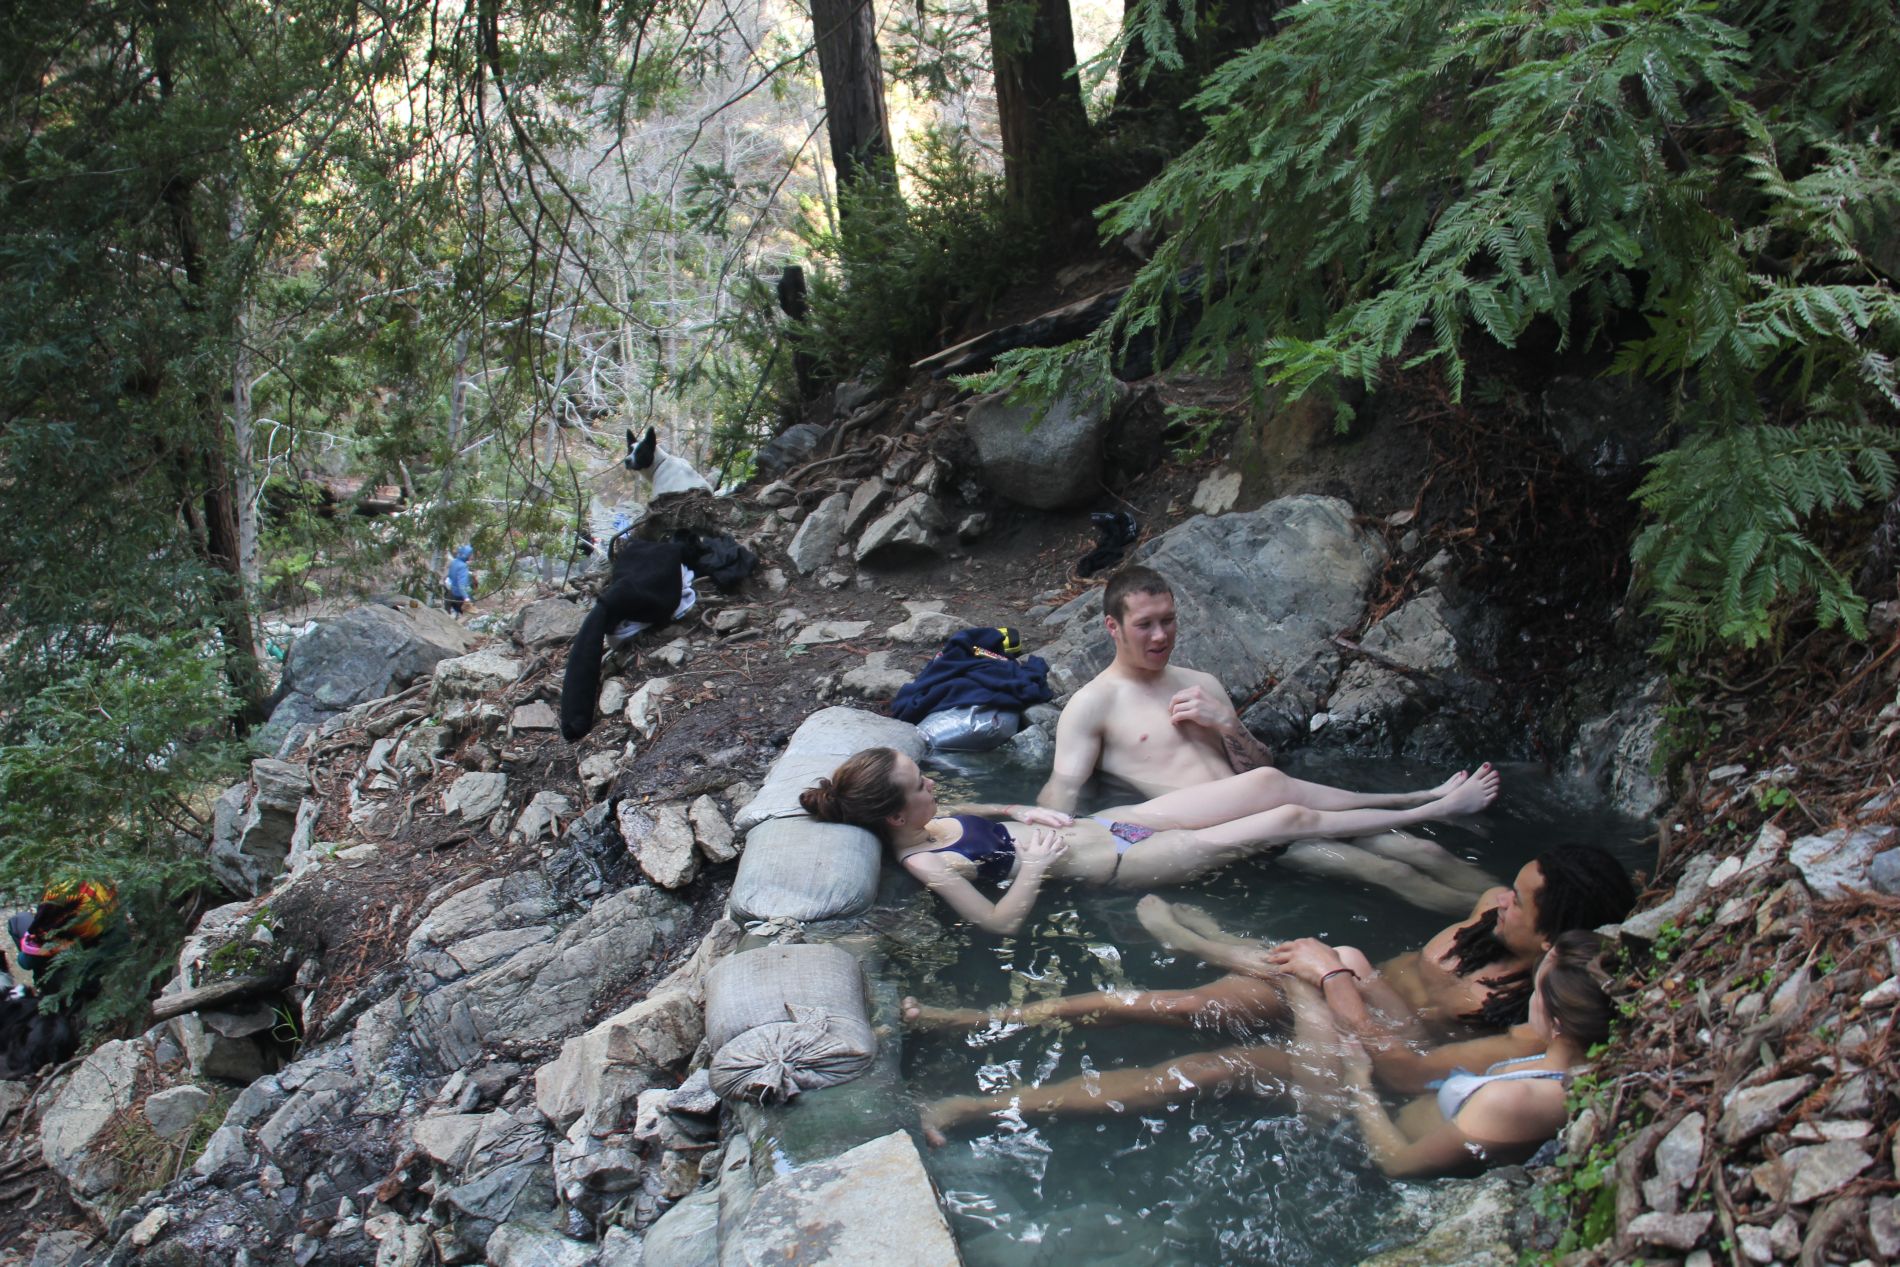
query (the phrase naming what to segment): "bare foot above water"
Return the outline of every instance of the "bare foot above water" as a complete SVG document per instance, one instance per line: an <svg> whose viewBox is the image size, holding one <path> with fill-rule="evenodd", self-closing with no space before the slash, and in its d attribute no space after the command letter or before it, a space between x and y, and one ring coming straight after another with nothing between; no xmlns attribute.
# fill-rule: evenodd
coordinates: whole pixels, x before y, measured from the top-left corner
<svg viewBox="0 0 1900 1267"><path fill-rule="evenodd" d="M1501 780L1498 771L1486 762L1478 768L1469 778L1462 781L1443 796L1439 802L1446 814L1462 814L1473 813L1488 806L1498 795Z"/></svg>

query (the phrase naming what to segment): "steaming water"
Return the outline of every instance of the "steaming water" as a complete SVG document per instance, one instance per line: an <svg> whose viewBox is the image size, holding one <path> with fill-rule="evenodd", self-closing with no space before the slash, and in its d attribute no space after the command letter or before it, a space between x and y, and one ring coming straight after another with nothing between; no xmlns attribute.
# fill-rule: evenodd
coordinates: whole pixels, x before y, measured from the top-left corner
<svg viewBox="0 0 1900 1267"><path fill-rule="evenodd" d="M1413 1186L1388 1182L1368 1163L1350 1126L1313 1124L1286 1102L1239 1092L1146 1111L1025 1121L996 1117L963 1126L927 1157L970 1267L1026 1267L1030 1264L1270 1263L1288 1267L1350 1263L1421 1233ZM941 940L919 939L893 948L902 991L939 1005L988 1007L1105 988L1183 988L1211 981L1218 972L1156 946L1134 916L1138 894L1054 885L1046 888L1028 927L1015 938L992 938L956 924L947 908L918 893L909 898L949 930ZM1051 1027L910 1035L905 1041L905 1079L918 1099L1036 1085L1230 1045L1236 1038L1216 1031L1137 1026L1092 1029ZM1364 949L1375 962L1422 944L1451 917L1414 907L1381 888L1301 876L1270 861L1256 860L1166 894L1204 907L1231 931L1272 939L1311 936ZM1479 819L1416 829L1504 880L1541 851L1566 843L1599 843L1634 868L1648 866L1652 848L1641 825L1607 811L1578 789L1526 769L1506 768L1501 800ZM1288 765L1296 776L1368 790L1430 786L1446 773L1402 764L1329 759ZM1036 789L1016 772L964 758L956 771L935 769L941 801L1032 799Z"/></svg>

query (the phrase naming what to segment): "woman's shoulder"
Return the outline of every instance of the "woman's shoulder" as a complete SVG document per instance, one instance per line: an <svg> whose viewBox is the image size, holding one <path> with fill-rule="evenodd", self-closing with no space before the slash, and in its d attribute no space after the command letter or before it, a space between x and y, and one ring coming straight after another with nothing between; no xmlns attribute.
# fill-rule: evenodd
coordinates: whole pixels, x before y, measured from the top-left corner
<svg viewBox="0 0 1900 1267"><path fill-rule="evenodd" d="M1544 1138L1560 1128L1567 1117L1567 1085L1561 1078L1518 1078L1495 1079L1476 1089L1458 1114L1459 1125L1468 1135L1495 1140L1523 1141Z"/></svg>

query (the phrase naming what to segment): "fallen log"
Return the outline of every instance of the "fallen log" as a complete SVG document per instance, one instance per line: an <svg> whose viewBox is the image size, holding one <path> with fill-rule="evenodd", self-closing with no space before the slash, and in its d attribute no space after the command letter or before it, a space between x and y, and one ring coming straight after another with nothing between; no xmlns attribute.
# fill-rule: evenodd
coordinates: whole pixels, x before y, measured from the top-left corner
<svg viewBox="0 0 1900 1267"><path fill-rule="evenodd" d="M165 1020L188 1013L246 1000L282 989L291 979L289 971L279 969L268 973L234 976L174 994L161 996L152 1002L151 1013L154 1020Z"/></svg>

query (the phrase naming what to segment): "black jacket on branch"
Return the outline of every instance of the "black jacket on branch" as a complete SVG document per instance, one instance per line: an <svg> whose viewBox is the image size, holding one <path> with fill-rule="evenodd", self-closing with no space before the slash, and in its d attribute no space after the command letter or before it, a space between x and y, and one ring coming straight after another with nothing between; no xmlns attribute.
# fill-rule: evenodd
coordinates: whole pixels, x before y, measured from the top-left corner
<svg viewBox="0 0 1900 1267"><path fill-rule="evenodd" d="M616 541L612 553L612 579L583 622L572 643L563 681L560 712L562 736L571 743L584 737L594 724L605 638L617 625L630 620L658 626L672 620L682 598L681 569L684 554L679 543L656 543L625 537Z"/></svg>

